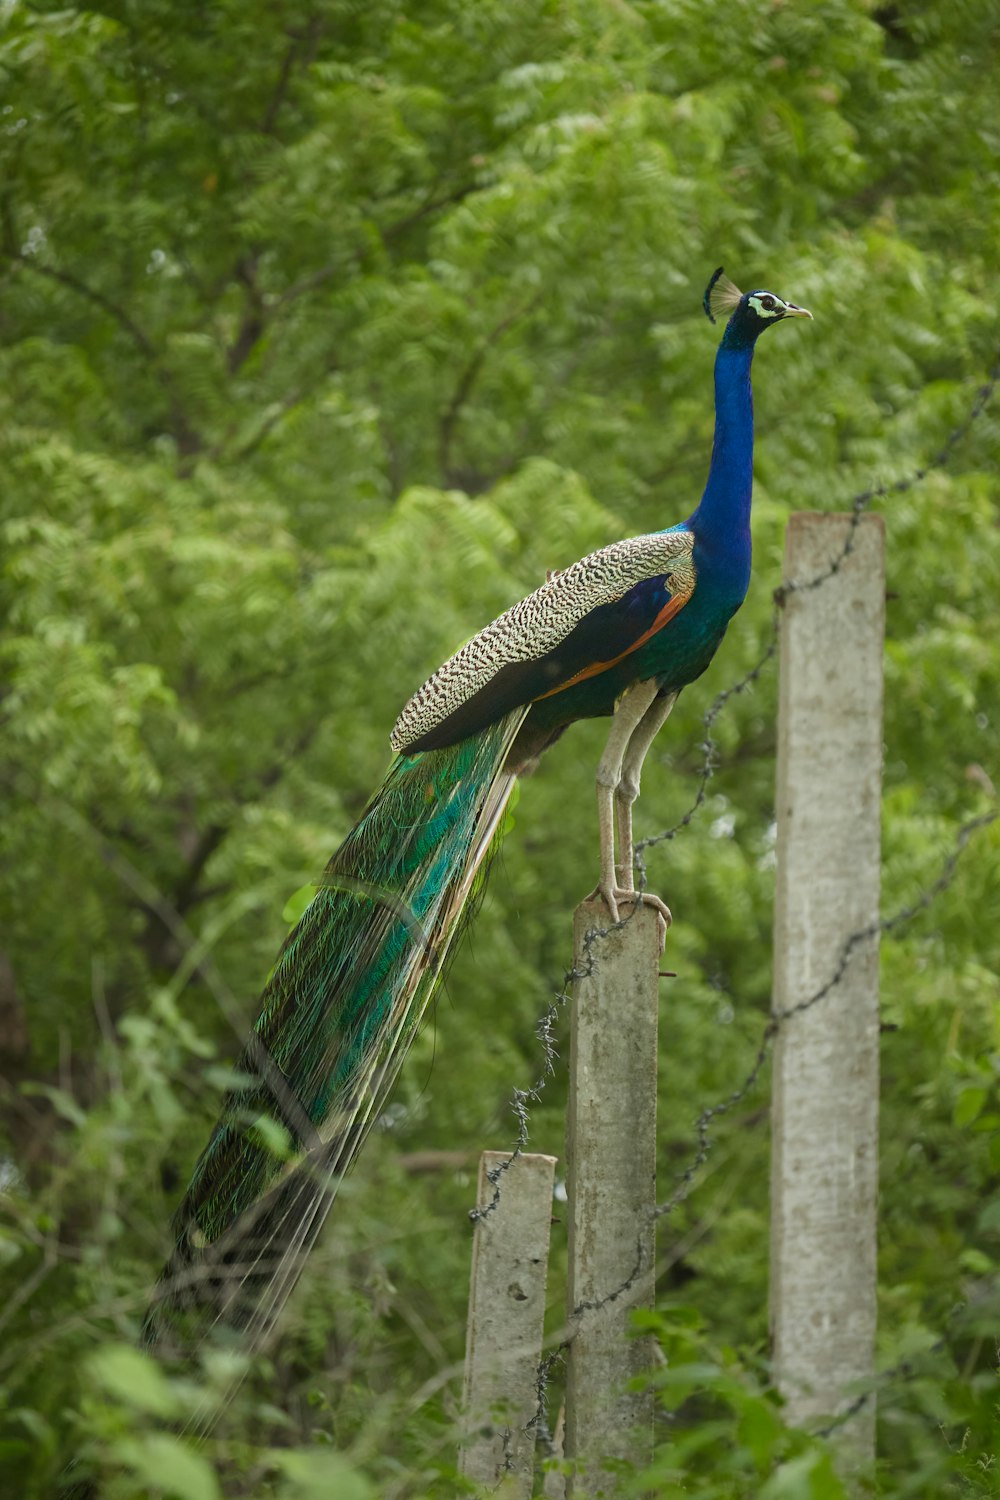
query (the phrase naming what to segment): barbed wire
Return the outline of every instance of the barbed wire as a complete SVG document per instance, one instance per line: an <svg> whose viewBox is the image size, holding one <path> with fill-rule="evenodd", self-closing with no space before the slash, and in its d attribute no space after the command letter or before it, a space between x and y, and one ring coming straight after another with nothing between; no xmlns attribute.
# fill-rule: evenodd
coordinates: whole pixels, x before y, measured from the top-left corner
<svg viewBox="0 0 1000 1500"><path fill-rule="evenodd" d="M872 923L851 933L843 942L835 967L826 981L807 997L784 1010L772 1014L765 1026L752 1065L739 1087L716 1104L706 1107L695 1122L697 1149L694 1156L680 1174L678 1188L665 1202L657 1206L654 1215L658 1218L668 1215L689 1195L693 1179L707 1160L711 1150L710 1125L748 1097L756 1083L773 1042L782 1026L792 1019L810 1010L826 998L843 980L855 951L876 936L891 934L911 921L930 906L950 885L955 875L960 857L973 834L1000 818L1000 812L993 811L970 819L959 828L954 846L944 861L938 876L914 901L891 916Z"/></svg>
<svg viewBox="0 0 1000 1500"><path fill-rule="evenodd" d="M951 1336L961 1333L961 1322L975 1311L975 1301L971 1298L952 1307L945 1320L942 1332L926 1347L914 1353L904 1356L876 1374L868 1388L860 1392L838 1413L812 1434L826 1440L857 1415L882 1391L903 1385L921 1376L923 1362L946 1351ZM1000 1368L1000 1342L995 1333L995 1318L991 1316L991 1331L994 1337L998 1364ZM999 1280L995 1276L990 1283L991 1290L996 1288Z"/></svg>
<svg viewBox="0 0 1000 1500"><path fill-rule="evenodd" d="M699 748L703 755L694 798L682 816L670 827L635 843L636 888L641 894L649 887L645 851L673 839L691 824L707 798L707 787L717 767L717 745L711 733L715 723L730 702L754 685L779 650L781 612L791 595L816 590L837 574L853 551L861 518L875 500L912 489L934 469L946 466L958 444L982 414L1000 382L1000 348L984 383L979 387L967 415L954 427L933 457L906 477L857 492L845 506L850 514L850 524L841 547L828 566L807 580L785 580L776 588L768 641L754 665L716 696L703 717L705 737ZM568 1004L570 986L593 973L593 941L631 920L631 915L607 928L590 930L584 940L584 967L569 966L560 985L535 1028L543 1053L543 1072L528 1090L513 1089L510 1107L516 1123L516 1135L510 1158L487 1174L495 1193L489 1203L469 1211L474 1223L497 1208L501 1178L525 1148L529 1135L529 1104L536 1103L553 1071L558 1052L554 1029L560 1011ZM823 991L823 996L842 978L842 972Z"/></svg>
<svg viewBox="0 0 1000 1500"><path fill-rule="evenodd" d="M509 1157L486 1172L487 1179L494 1190L490 1201L484 1205L478 1205L468 1213L473 1224L486 1218L496 1210L500 1200L502 1178L524 1151L529 1139L529 1104L538 1102L549 1078L554 1076L558 1052L556 1026L560 1012L569 1001L569 986L575 979L589 976L593 971L593 960L590 956L587 966L581 969L575 967L568 971L560 990L550 1001L535 1027L535 1035L542 1052L542 1071L534 1084L527 1089L514 1088L510 1106L516 1122L516 1137L514 1146Z"/></svg>
<svg viewBox="0 0 1000 1500"><path fill-rule="evenodd" d="M768 1018L752 1064L739 1087L715 1104L705 1108L695 1122L696 1148L691 1160L678 1175L678 1186L670 1197L651 1211L657 1220L674 1211L690 1194L697 1174L706 1163L714 1146L710 1125L748 1097L757 1082L773 1042L782 1026L821 1003L843 980L855 951L876 936L892 934L926 910L952 884L962 853L975 833L1000 819L1000 811L973 817L961 826L936 878L910 903L890 916L856 930L845 939L830 977L806 998ZM569 1330L553 1350L545 1355L537 1368L535 1383L536 1410L524 1430L536 1430L543 1445L549 1432L547 1400L553 1369L564 1357L574 1337L580 1318L614 1303L631 1290L644 1269L641 1253L631 1273L603 1297L576 1304L572 1311ZM584 936L584 950L588 957L588 966L570 969L558 1002L566 1002L565 990L572 979L590 977L594 967L593 946L596 941L624 928L634 918L634 911L608 928L591 928ZM866 1392L836 1419L836 1426L847 1420L873 1393Z"/></svg>
<svg viewBox="0 0 1000 1500"><path fill-rule="evenodd" d="M510 1107L516 1123L516 1138L510 1156L485 1174L494 1191L489 1202L471 1209L468 1216L473 1223L483 1220L495 1211L500 1199L500 1185L503 1176L523 1152L529 1140L529 1104L538 1102L550 1078L554 1076L559 1054L556 1029L560 1014L570 1003L572 985L593 975L596 962L593 950L595 942L612 931L622 930L632 918L633 913L606 928L596 926L586 931L582 943L582 963L574 962L565 971L560 987L553 995L536 1025L535 1034L542 1051L542 1070L532 1086L526 1089L513 1088Z"/></svg>
<svg viewBox="0 0 1000 1500"><path fill-rule="evenodd" d="M673 825L635 843L636 888L640 894L647 889L648 873L645 851L673 839L691 824L707 798L707 787L716 769L718 748L711 730L729 703L753 686L777 654L782 612L792 595L816 590L838 574L854 550L860 521L876 500L911 490L932 471L946 466L957 446L989 404L1000 380L1000 349L985 381L978 389L970 409L929 461L903 478L856 493L847 504L851 520L840 549L827 567L806 580L786 579L774 592L770 631L763 652L751 668L717 695L702 718L706 734L699 748L702 753L694 799ZM925 910L952 884L963 851L975 833L995 822L1000 815L997 811L970 818L962 824L936 878L909 905L848 935L829 978L805 999L768 1019L750 1069L739 1086L717 1103L706 1107L695 1121L695 1153L679 1175L676 1190L652 1211L657 1219L669 1214L690 1196L697 1175L708 1160L713 1144L711 1125L745 1099L756 1085L777 1032L790 1020L819 1004L842 982L856 949L877 936L892 934ZM631 922L638 907L633 906L631 913L606 927L587 930L582 947L584 962L571 964L535 1030L543 1045L544 1070L530 1090L515 1090L511 1107L517 1122L517 1141L509 1162L496 1172L492 1202L471 1212L474 1220L494 1211L499 1201L501 1174L522 1151L528 1139L528 1103L537 1101L554 1069L556 1050L553 1027L561 1009L568 1003L570 986L594 973L594 943ZM552 1450L548 1419L548 1393L555 1366L563 1360L576 1332L574 1326L538 1364L535 1382L536 1408L524 1431L534 1430L541 1444ZM630 1291L642 1269L638 1265L625 1280L602 1298L572 1309L571 1326L587 1313L598 1311ZM861 1409L874 1392L860 1394L819 1436L827 1436ZM905 1372L913 1362L908 1360L881 1374L879 1382L890 1382L894 1372Z"/></svg>

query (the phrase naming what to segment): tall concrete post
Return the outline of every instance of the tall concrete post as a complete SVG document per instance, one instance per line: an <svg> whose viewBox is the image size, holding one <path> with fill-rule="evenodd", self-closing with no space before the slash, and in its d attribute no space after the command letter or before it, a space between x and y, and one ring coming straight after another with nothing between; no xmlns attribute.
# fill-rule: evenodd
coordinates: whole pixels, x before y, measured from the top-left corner
<svg viewBox="0 0 1000 1500"><path fill-rule="evenodd" d="M801 584L817 577L841 557L837 570L819 586L788 592L781 625L777 784L777 881L774 945L774 1011L779 1017L816 994L842 969L841 977L817 1003L781 1023L775 1045L772 1122L771 1317L775 1370L791 1424L807 1425L848 1408L860 1383L872 1379L876 1314L876 1208L878 1179L880 802L883 722L884 530L881 517L865 517L852 532L851 517L829 514L796 514L789 521L784 576ZM849 1466L868 1467L874 1458L874 1397L835 1432Z"/></svg>

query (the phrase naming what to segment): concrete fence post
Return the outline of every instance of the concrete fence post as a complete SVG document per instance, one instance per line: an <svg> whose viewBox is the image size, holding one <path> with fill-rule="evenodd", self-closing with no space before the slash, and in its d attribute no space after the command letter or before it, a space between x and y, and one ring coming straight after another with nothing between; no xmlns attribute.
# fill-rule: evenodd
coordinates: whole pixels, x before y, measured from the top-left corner
<svg viewBox="0 0 1000 1500"><path fill-rule="evenodd" d="M841 560L834 574L817 586L789 592L782 618L777 776L777 879L774 948L774 1013L794 1013L780 1025L774 1052L771 1217L771 1318L776 1376L791 1424L808 1425L845 1411L874 1370L879 1057L878 942L884 626L884 530L881 518L799 513L789 521L784 576L805 583ZM835 1433L849 1467L865 1468L874 1461L874 1397L870 1397ZM794 1015L795 1009L823 988L839 976L817 1003Z"/></svg>
<svg viewBox="0 0 1000 1500"><path fill-rule="evenodd" d="M530 1500L533 1487L535 1432L530 1423L537 1410L537 1372L541 1361L555 1157L524 1153L515 1158L500 1180L500 1192L494 1209L477 1220L474 1233L463 1401L465 1437L459 1460L460 1472L510 1500ZM481 1155L476 1204L487 1205L495 1195L489 1174L510 1160L510 1152L487 1151Z"/></svg>
<svg viewBox="0 0 1000 1500"><path fill-rule="evenodd" d="M567 1127L569 1239L568 1318L573 1337L568 1352L565 1437L566 1458L575 1461L566 1492L574 1499L616 1494L616 1477L603 1460L623 1459L642 1467L652 1458L653 1396L624 1389L630 1378L650 1368L649 1341L629 1335L631 1310L654 1304L659 933L656 911L641 906L620 929L589 939L592 929L608 929L608 913L602 902L582 902L575 914L575 967L578 973L571 1018L570 1093Z"/></svg>

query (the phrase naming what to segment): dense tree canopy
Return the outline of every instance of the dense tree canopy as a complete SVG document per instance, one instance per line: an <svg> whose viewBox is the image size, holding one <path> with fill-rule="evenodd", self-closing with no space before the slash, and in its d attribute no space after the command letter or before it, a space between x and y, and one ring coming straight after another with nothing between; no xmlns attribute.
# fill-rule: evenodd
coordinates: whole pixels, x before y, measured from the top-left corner
<svg viewBox="0 0 1000 1500"><path fill-rule="evenodd" d="M993 808L1000 687L1000 535L995 501L1000 398L966 424L997 353L996 269L1000 261L999 9L994 0L697 0L404 0L61 4L0 4L0 605L4 808L0 826L0 1320L1 1460L18 1495L49 1496L74 1455L108 1496L451 1496L474 1153L513 1139L507 1099L541 1070L534 1030L570 959L570 912L597 860L591 784L603 727L578 726L525 785L488 900L412 1055L389 1115L350 1183L270 1361L255 1365L212 1444L198 1451L170 1434L238 1356L214 1353L183 1379L166 1375L132 1348L180 1189L221 1097L240 1033L296 903L382 774L394 714L425 673L505 605L596 544L683 519L697 502L711 444L713 335L699 302L713 266L814 308L816 324L769 339L756 366L755 583L710 674L684 696L646 770L639 834L673 826L696 799L708 707L766 651L789 511L848 508L856 493L880 486L889 557L884 845L884 910L909 908L935 886L964 822ZM880 1492L974 1496L996 1493L999 1293L1000 824L969 837L947 886L885 942L880 1324ZM823 1447L786 1432L766 1381L767 1081L725 1123L692 1195L662 1229L659 1328L671 1360L701 1372L668 1392L655 1494L839 1496ZM694 1117L741 1082L756 1054L770 998L775 676L773 660L713 721L717 766L694 818L648 854L650 882L675 909L661 1067L662 1184L691 1158ZM565 1080L559 1070L531 1114L532 1145L560 1153ZM467 1152L467 1168L416 1176L406 1162L425 1147Z"/></svg>

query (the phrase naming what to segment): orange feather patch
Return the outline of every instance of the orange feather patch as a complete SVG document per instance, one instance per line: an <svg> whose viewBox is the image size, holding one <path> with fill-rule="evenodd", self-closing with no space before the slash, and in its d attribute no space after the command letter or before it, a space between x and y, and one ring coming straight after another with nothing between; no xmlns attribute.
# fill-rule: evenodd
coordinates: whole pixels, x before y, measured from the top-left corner
<svg viewBox="0 0 1000 1500"><path fill-rule="evenodd" d="M562 684L545 692L533 701L538 701L564 691L581 682L612 668L640 647L669 622L689 600L692 590L671 597L659 612L650 627L624 652L610 660L593 663L582 669Z"/></svg>

